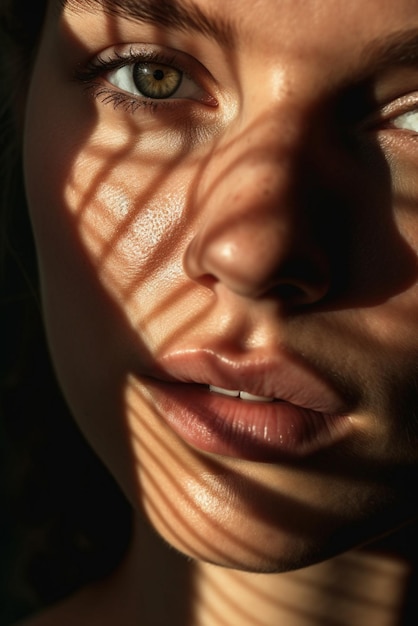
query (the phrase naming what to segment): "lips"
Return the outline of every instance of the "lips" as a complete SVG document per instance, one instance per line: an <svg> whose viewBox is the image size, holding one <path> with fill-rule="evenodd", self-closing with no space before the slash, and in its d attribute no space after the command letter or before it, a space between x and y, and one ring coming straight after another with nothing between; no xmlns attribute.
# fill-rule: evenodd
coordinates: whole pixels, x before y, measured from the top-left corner
<svg viewBox="0 0 418 626"><path fill-rule="evenodd" d="M331 386L309 367L292 356L284 354L273 358L257 358L233 360L208 350L187 350L167 355L159 361L158 373L147 380L146 385L164 421L184 442L201 451L219 455L261 462L277 462L304 457L335 444L350 433L352 424L347 407Z"/></svg>
<svg viewBox="0 0 418 626"><path fill-rule="evenodd" d="M208 349L195 349L169 353L158 361L159 369L155 377L168 382L180 382L207 385L220 390L243 394L249 394L259 399L272 398L290 403L305 408L325 413L339 413L347 411L347 405L331 386L313 368L296 356L283 351L270 356L252 354L250 358L233 359Z"/></svg>

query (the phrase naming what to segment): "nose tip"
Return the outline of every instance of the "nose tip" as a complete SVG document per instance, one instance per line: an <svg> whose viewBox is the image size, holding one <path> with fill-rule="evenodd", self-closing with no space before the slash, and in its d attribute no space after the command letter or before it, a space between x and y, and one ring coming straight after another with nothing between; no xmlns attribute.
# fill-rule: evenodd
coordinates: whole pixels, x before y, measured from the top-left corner
<svg viewBox="0 0 418 626"><path fill-rule="evenodd" d="M324 298L330 287L330 259L323 240L324 220L323 212L327 213L330 203L329 190L323 189L324 176L315 173L319 166L310 155L309 146L302 139L302 123L284 127L269 115L265 123L244 126L238 135L220 142L212 154L198 185L195 199L199 220L184 255L184 269L190 278L214 290L220 283L230 291L247 298L276 297L286 301L287 305L311 304Z"/></svg>

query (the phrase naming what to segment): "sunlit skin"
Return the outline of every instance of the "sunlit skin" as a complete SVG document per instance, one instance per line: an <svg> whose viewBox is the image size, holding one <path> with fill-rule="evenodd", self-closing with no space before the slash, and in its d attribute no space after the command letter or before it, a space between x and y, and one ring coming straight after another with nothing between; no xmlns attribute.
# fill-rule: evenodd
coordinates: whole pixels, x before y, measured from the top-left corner
<svg viewBox="0 0 418 626"><path fill-rule="evenodd" d="M78 611L103 610L102 624L113 623L108 604L125 601L117 623L153 623L145 600L134 600L133 589L154 582L144 564L159 563L161 546L144 554L145 516L168 543L197 562L184 562L173 552L165 566L168 581L178 567L194 573L191 625L278 624L325 624L331 610L324 593L336 570L347 573L359 557L347 554L336 560L325 561L417 519L418 425L416 379L418 367L418 181L418 122L411 115L418 107L418 55L395 53L418 26L418 1L244 0L193 0L193 6L225 27L220 36L136 20L106 12L96 3L51 3L28 95L25 137L25 168L29 203L38 249L46 327L58 377L79 427L118 480L138 516L138 531L124 566L101 588L74 601ZM165 363L178 354L213 354L236 369L252 364L255 379L263 363L289 362L338 405L342 424L330 445L321 445L316 452L262 461L200 449L177 434L163 416L165 405L153 383ZM144 106L139 94L127 94L130 67L104 69L92 80L85 68L100 55L104 63L127 54L142 56L158 49L159 58L187 73L187 90L154 106ZM345 606L346 624L373 623L367 611L376 610L380 625L396 623L405 571L398 561L366 555L367 587L372 601L357 614ZM205 380L206 361L194 360L197 383ZM327 581L314 592L303 587L303 580ZM249 391L263 395L263 381L256 381ZM229 589L220 618L215 608ZM294 612L301 602L313 611ZM94 596L107 598L100 610ZM334 610L342 611L334 592Z"/></svg>

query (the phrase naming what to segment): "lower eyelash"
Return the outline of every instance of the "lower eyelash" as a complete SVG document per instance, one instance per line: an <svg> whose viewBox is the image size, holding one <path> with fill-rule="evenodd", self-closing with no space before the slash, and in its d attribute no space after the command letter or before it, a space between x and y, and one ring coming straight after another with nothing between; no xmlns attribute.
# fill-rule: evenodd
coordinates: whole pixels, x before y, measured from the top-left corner
<svg viewBox="0 0 418 626"><path fill-rule="evenodd" d="M152 113L163 106L169 106L167 102L137 97L133 97L123 92L117 91L96 82L91 82L86 89L92 95L94 99L98 99L103 104L111 104L115 110L121 108L125 111L133 114L140 108L148 108Z"/></svg>

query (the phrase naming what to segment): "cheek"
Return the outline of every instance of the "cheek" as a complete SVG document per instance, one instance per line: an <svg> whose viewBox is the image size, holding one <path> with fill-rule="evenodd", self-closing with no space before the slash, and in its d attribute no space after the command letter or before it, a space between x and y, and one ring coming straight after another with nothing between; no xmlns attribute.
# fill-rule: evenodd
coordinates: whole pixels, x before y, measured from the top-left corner
<svg viewBox="0 0 418 626"><path fill-rule="evenodd" d="M138 290L142 290L142 305L155 298L155 286L162 287L181 273L181 255L186 243L188 231L186 227L185 208L187 190L181 174L170 175L169 169L153 173L151 168L140 158L131 157L100 174L101 169L106 167L107 156L91 159L83 153L72 168L75 174L70 183L64 185L62 195L58 200L65 209L69 220L76 228L75 237L96 270L98 279L111 296L124 305L131 302Z"/></svg>

